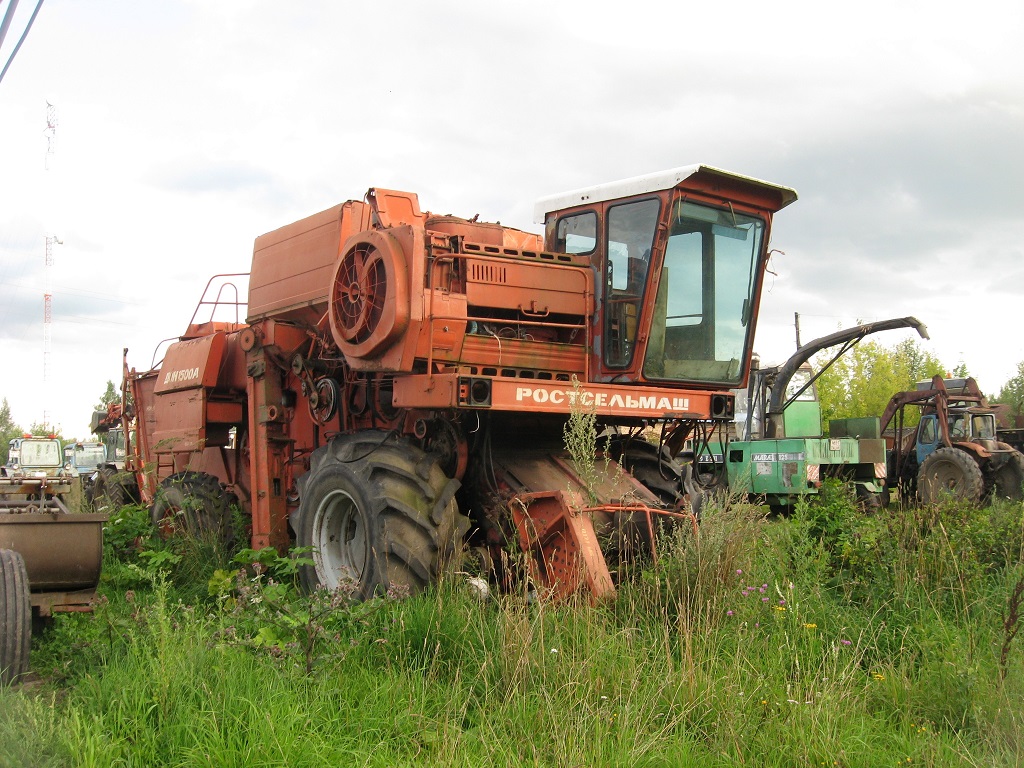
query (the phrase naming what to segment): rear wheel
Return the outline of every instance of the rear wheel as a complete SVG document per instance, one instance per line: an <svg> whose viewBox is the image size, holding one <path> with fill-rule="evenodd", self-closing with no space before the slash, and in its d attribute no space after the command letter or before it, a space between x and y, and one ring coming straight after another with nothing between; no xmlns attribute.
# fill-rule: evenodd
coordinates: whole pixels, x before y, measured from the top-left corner
<svg viewBox="0 0 1024 768"><path fill-rule="evenodd" d="M984 489L984 480L980 469L975 461L963 451L952 447L945 447L936 450L922 462L918 475L918 491L922 502L927 504L936 503L946 496L972 503L979 503Z"/></svg>
<svg viewBox="0 0 1024 768"><path fill-rule="evenodd" d="M228 494L215 477L204 473L184 472L165 479L161 485L151 512L151 521L164 539L176 534L186 534L194 536L211 536L226 544L232 540L232 531Z"/></svg>
<svg viewBox="0 0 1024 768"><path fill-rule="evenodd" d="M632 438L625 435L611 435L607 442L607 452L619 465L656 496L665 508L678 511L684 503L684 468L664 451L640 437ZM613 554L617 552L620 560L627 562L635 552L651 552L650 532L644 515L634 512L616 513L613 528L614 534L610 549ZM660 515L654 517L655 530L672 531L677 519ZM699 515L701 495L695 486L690 496L691 508L695 515Z"/></svg>
<svg viewBox="0 0 1024 768"><path fill-rule="evenodd" d="M998 498L1017 500L1024 498L1024 455L1017 451L1013 451L994 474L993 481L993 493Z"/></svg>
<svg viewBox="0 0 1024 768"><path fill-rule="evenodd" d="M607 450L611 457L661 500L666 506L673 508L679 505L683 499L682 470L681 465L663 452L659 453L658 447L641 438L630 438L624 435L613 435L608 440Z"/></svg>
<svg viewBox="0 0 1024 768"><path fill-rule="evenodd" d="M12 550L0 549L0 684L8 685L29 671L29 657L32 626L29 583L26 568L21 554Z"/></svg>
<svg viewBox="0 0 1024 768"><path fill-rule="evenodd" d="M298 545L310 548L313 565L300 568L301 583L309 592L319 588L352 590L353 597L364 600L390 592L413 594L422 590L457 562L470 521L460 513L454 495L460 484L446 475L435 456L428 454L410 442L379 431L368 431L348 436L339 436L312 454L310 472L299 479L300 502L297 527Z"/></svg>

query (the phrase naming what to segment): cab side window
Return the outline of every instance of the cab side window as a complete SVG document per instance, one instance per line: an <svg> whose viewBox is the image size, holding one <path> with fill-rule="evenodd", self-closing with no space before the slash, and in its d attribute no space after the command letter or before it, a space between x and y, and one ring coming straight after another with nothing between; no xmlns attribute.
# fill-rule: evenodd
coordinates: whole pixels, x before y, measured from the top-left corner
<svg viewBox="0 0 1024 768"><path fill-rule="evenodd" d="M586 254L594 252L597 242L597 215L593 212L586 212L560 218L557 224L555 250L565 253L574 254Z"/></svg>

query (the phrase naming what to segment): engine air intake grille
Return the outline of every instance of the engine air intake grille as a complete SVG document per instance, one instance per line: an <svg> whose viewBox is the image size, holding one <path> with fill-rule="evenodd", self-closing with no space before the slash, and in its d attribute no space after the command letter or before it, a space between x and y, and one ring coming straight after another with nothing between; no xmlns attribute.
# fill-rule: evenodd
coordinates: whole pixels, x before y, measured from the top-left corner
<svg viewBox="0 0 1024 768"><path fill-rule="evenodd" d="M559 263L581 266L585 266L588 262L585 258L572 254L567 254L544 251L536 251L467 242L463 242L461 249L464 253L485 255Z"/></svg>
<svg viewBox="0 0 1024 768"><path fill-rule="evenodd" d="M507 282L507 272L505 266L471 261L469 264L469 273L468 277L471 281L489 283L493 284L498 283L503 284Z"/></svg>

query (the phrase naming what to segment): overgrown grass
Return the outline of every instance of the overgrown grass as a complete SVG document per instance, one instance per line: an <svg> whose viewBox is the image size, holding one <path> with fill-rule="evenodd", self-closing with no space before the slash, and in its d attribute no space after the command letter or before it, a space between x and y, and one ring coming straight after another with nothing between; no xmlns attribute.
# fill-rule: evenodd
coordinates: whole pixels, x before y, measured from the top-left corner
<svg viewBox="0 0 1024 768"><path fill-rule="evenodd" d="M513 594L483 602L456 580L420 596L355 604L343 593L301 598L293 586L294 562L266 552L247 552L235 560L201 541L160 545L145 537L144 510L128 510L111 525L103 588L107 599L92 616L61 616L34 647L33 668L43 682L0 692L0 765L150 765L729 766L1017 765L1024 761L1024 650L1007 638L1012 594L1021 577L1022 504L1003 503L987 508L894 509L866 517L839 488L830 487L814 504L799 507L791 519L766 521L760 508L736 504L706 510L698 537L684 527L660 545L658 564L632 576L604 606L536 603Z"/></svg>

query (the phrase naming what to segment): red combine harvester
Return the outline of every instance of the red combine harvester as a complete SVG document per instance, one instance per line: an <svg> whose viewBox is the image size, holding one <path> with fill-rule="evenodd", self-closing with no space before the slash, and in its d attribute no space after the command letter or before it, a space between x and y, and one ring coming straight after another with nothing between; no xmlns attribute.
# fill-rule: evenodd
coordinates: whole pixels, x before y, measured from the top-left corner
<svg viewBox="0 0 1024 768"><path fill-rule="evenodd" d="M231 275L212 280L185 332L153 371L125 371L134 408L126 410L130 469L159 526L182 524L231 536L230 503L250 517L252 547L310 547L316 565L303 569L302 580L309 589L354 581L364 599L394 586L416 591L431 583L467 547L500 573L509 544L529 553L534 583L560 597L585 586L597 597L615 589L606 559L632 541L653 550L656 515L693 517L701 499L679 454L687 436L733 419L733 389L746 383L773 213L797 198L793 190L700 164L545 198L535 209L544 237L493 224L422 212L416 194L379 189L256 238L246 303L224 299ZM593 415L610 459L572 460L565 448L565 429L573 410ZM655 446L639 435L653 426L662 443ZM226 306L236 312L234 321L213 320Z"/></svg>

